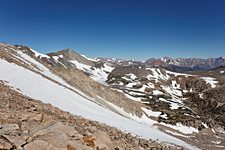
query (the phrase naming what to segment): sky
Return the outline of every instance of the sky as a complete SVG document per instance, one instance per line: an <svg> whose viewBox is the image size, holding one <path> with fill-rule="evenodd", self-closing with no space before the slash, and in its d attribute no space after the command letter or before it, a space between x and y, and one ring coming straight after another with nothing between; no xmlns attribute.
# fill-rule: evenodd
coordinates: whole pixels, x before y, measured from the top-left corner
<svg viewBox="0 0 225 150"><path fill-rule="evenodd" d="M181 57L196 57L203 58L225 56L225 1L221 0L51 0L0 0L0 42L5 42L11 44L20 44L28 46L42 53L52 52L66 48L70 48L82 54L92 57L107 57L143 60L154 57L159 58L165 56L176 58Z"/></svg>

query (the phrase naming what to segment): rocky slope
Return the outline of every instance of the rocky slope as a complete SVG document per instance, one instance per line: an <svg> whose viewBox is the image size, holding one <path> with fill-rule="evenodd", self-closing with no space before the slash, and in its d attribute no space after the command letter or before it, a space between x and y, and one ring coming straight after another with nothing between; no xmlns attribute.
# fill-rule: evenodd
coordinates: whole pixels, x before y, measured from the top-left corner
<svg viewBox="0 0 225 150"><path fill-rule="evenodd" d="M196 72L193 74L184 74L171 72L159 67L160 68L149 68L142 65L137 66L122 66L115 69L110 73L107 81L111 87L120 91L133 100L144 104L153 111L145 110L151 117L156 118L158 122L174 125L180 124L198 129L200 132L193 137L198 138L203 134L210 139L215 132L215 128L217 130L216 135L220 135L224 141L224 133L225 126L224 122L225 110L225 101L224 96L225 92L224 83L225 79L223 67L209 71ZM205 143L204 149L211 147L204 142L207 142L199 138L199 145ZM211 133L206 130L210 130L211 127ZM221 149L215 147L212 149ZM225 142L220 140L220 143Z"/></svg>
<svg viewBox="0 0 225 150"><path fill-rule="evenodd" d="M145 140L137 138L128 133L128 134L122 132L116 129L103 124L85 119L60 110L50 104L45 104L40 101L29 98L14 90L0 82L0 92L1 90L0 99L1 99L0 104L0 149L23 149L27 150L42 149L56 149L79 150L86 150L91 149L101 150L114 149L114 150L127 149L139 150L146 149L180 149L176 147L164 145L151 140Z"/></svg>

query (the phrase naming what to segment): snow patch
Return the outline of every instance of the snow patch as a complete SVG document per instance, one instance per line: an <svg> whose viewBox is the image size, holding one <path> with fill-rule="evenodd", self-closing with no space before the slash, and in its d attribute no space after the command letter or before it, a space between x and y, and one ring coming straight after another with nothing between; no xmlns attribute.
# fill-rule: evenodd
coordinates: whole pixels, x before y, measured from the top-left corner
<svg viewBox="0 0 225 150"><path fill-rule="evenodd" d="M198 94L201 99L203 99L203 93L200 93Z"/></svg>
<svg viewBox="0 0 225 150"><path fill-rule="evenodd" d="M149 116L151 116L158 117L161 113L162 112L155 111L149 110L151 109L143 108L144 107L140 108Z"/></svg>
<svg viewBox="0 0 225 150"><path fill-rule="evenodd" d="M190 137L182 134L176 133L178 132L173 132L169 130L165 130L166 133L169 133L173 135L183 137L188 138Z"/></svg>
<svg viewBox="0 0 225 150"><path fill-rule="evenodd" d="M131 82L127 84L126 87L130 87L131 88L136 85L138 84L136 83L132 82L134 83Z"/></svg>
<svg viewBox="0 0 225 150"><path fill-rule="evenodd" d="M58 57L63 58L63 55L58 55Z"/></svg>
<svg viewBox="0 0 225 150"><path fill-rule="evenodd" d="M153 95L162 95L164 93L158 90L153 90Z"/></svg>
<svg viewBox="0 0 225 150"><path fill-rule="evenodd" d="M218 81L215 81L215 78L209 77L200 77L206 81L206 84L210 84L212 88L215 88L216 87L216 83L218 83Z"/></svg>
<svg viewBox="0 0 225 150"><path fill-rule="evenodd" d="M109 66L105 64L104 63L103 67L99 68L96 68L85 64L79 63L78 61L74 60L70 60L71 63L75 64L76 68L85 72L91 75L89 76L94 80L102 84L107 85L105 81L107 80L109 72L111 72L114 68Z"/></svg>
<svg viewBox="0 0 225 150"><path fill-rule="evenodd" d="M220 141L210 141L215 144L220 144L222 142Z"/></svg>
<svg viewBox="0 0 225 150"><path fill-rule="evenodd" d="M139 97L134 97L128 94L126 94L124 93L125 96L130 99L136 101L140 102L141 100L141 98Z"/></svg>
<svg viewBox="0 0 225 150"><path fill-rule="evenodd" d="M30 48L30 49L35 55L35 57L38 57L42 58L43 57L50 58L48 55L42 54Z"/></svg>
<svg viewBox="0 0 225 150"><path fill-rule="evenodd" d="M53 59L57 61L58 61L59 57L57 56L52 56Z"/></svg>
<svg viewBox="0 0 225 150"><path fill-rule="evenodd" d="M177 103L171 102L170 103L170 107L173 111L173 109L178 109L180 107Z"/></svg>
<svg viewBox="0 0 225 150"><path fill-rule="evenodd" d="M171 128L179 131L184 134L192 134L194 132L199 133L198 129L197 129L193 127L188 127L183 125L179 123L178 122L175 126L173 125L161 123Z"/></svg>
<svg viewBox="0 0 225 150"><path fill-rule="evenodd" d="M83 57L87 59L88 60L96 62L97 60L90 58L84 55L80 55Z"/></svg>

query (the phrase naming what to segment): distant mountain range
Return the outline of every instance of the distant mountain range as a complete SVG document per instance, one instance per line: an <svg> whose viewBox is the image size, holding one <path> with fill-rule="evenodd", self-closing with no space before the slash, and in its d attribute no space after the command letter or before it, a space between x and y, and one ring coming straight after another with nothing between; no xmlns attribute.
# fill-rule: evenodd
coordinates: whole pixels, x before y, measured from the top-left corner
<svg viewBox="0 0 225 150"><path fill-rule="evenodd" d="M114 66L118 66L139 65L145 65L148 67L150 67L159 66L171 71L179 72L183 72L201 70L208 70L222 66L225 66L225 57L211 58L204 59L200 58L176 58L176 59L168 57L165 57L161 58L151 58L145 61L127 60L120 59L106 58L97 58L97 59L112 65Z"/></svg>

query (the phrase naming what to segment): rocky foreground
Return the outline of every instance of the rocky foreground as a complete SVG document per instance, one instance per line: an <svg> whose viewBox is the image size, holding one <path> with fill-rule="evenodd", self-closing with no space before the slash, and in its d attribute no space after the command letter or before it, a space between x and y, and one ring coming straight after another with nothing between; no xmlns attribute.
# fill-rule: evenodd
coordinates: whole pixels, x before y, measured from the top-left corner
<svg viewBox="0 0 225 150"><path fill-rule="evenodd" d="M0 149L28 149L32 150L37 149L56 149L79 150L86 150L90 149L103 150L111 150L132 149L137 150L148 149L146 150L155 149L182 149L184 148L167 145L150 140L145 140L135 137L128 133L124 133L112 127L69 114L49 104L45 104L40 101L29 98L12 89L4 84L4 82L0 82L0 131Z"/></svg>

